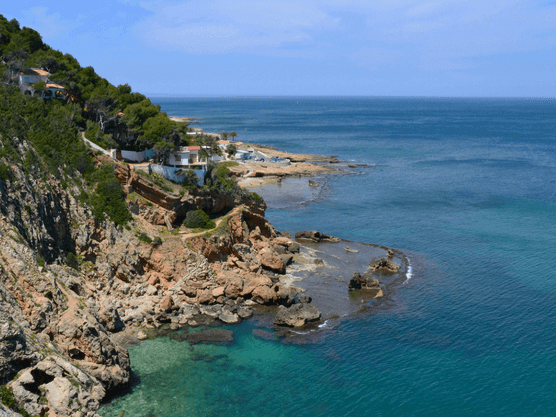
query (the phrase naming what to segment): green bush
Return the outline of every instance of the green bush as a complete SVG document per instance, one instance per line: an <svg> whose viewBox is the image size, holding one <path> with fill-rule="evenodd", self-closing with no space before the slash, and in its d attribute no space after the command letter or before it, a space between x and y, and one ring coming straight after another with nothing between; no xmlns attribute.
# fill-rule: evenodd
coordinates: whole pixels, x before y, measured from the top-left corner
<svg viewBox="0 0 556 417"><path fill-rule="evenodd" d="M75 253L69 252L66 257L66 265L74 269L78 270L79 268L79 259Z"/></svg>
<svg viewBox="0 0 556 417"><path fill-rule="evenodd" d="M37 417L28 413L23 407L18 407L20 408L16 411L23 416L21 417Z"/></svg>
<svg viewBox="0 0 556 417"><path fill-rule="evenodd" d="M44 267L45 263L44 259L39 255L38 254L36 258L37 260L37 264L38 262L39 266Z"/></svg>
<svg viewBox="0 0 556 417"><path fill-rule="evenodd" d="M6 181L7 180L10 178L10 171L9 167L0 162L0 180Z"/></svg>
<svg viewBox="0 0 556 417"><path fill-rule="evenodd" d="M16 403L16 402L12 393L7 387L6 385L2 385L1 387L0 385L0 401L5 405L10 408L14 407Z"/></svg>
<svg viewBox="0 0 556 417"><path fill-rule="evenodd" d="M220 163L215 166L213 163L210 163L207 169L207 173L205 176L205 185L212 189L219 190L232 193L237 192L238 188L237 183L234 178L230 178L231 172L226 165L230 162L223 162L225 163Z"/></svg>
<svg viewBox="0 0 556 417"><path fill-rule="evenodd" d="M89 198L89 202L93 207L94 214L96 220L102 220L105 212L109 216L112 221L119 225L124 225L133 218L132 217L125 202L125 195L121 186L114 174L112 166L107 165L90 174L87 179L90 184L96 183L96 188Z"/></svg>
<svg viewBox="0 0 556 417"><path fill-rule="evenodd" d="M200 210L195 211L189 211L186 216L186 218L183 223L184 227L190 228L211 229L217 227L214 221L210 219L208 215L204 211Z"/></svg>
<svg viewBox="0 0 556 417"><path fill-rule="evenodd" d="M253 198L254 201L258 202L263 200L263 198L255 192L252 192L251 194Z"/></svg>
<svg viewBox="0 0 556 417"><path fill-rule="evenodd" d="M147 235L145 233L141 233L137 235L137 238L141 241L147 243L152 243L152 239Z"/></svg>

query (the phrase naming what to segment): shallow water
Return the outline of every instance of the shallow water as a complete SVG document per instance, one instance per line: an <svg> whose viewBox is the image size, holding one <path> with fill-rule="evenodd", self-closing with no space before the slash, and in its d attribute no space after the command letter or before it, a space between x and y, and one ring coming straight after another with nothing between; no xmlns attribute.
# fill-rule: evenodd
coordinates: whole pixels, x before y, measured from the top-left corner
<svg viewBox="0 0 556 417"><path fill-rule="evenodd" d="M236 342L229 346L194 346L204 356L193 357L187 342L176 342L165 338L147 342L130 350L132 366L142 379L133 393L100 410L103 416L136 415L174 416L281 415L311 416L412 415L498 415L511 416L556 414L553 392L556 381L556 214L556 102L549 100L491 99L320 99L257 99L213 99L157 100L169 115L198 117L206 131L236 130L239 140L264 143L291 152L334 154L340 158L378 166L357 171L357 175L325 177L327 183L312 196L291 187L293 197L269 197L267 216L278 230L291 231L312 229L341 238L397 248L409 258L411 277L395 287L383 307L343 318L323 328L301 344L255 338L253 329L268 328L268 320L252 320L233 327Z"/></svg>

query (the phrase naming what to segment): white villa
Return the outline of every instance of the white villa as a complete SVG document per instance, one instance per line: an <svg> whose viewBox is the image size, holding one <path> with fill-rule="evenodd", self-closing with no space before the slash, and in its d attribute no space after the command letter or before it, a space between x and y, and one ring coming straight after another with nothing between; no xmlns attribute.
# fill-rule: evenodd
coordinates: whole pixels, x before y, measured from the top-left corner
<svg viewBox="0 0 556 417"><path fill-rule="evenodd" d="M48 81L49 79L50 73L42 69L32 68L27 68L19 71L18 76L17 74L19 88L22 94L34 96L35 94L46 99L55 98L65 98L66 89L62 86ZM46 91L35 91L34 84L41 81L45 82L46 86Z"/></svg>
<svg viewBox="0 0 556 417"><path fill-rule="evenodd" d="M168 165L173 167L180 168L189 169L193 165L197 166L202 165L206 166L207 162L206 159L202 159L199 154L202 146L188 146L184 147L180 147L180 149L172 154L169 158Z"/></svg>

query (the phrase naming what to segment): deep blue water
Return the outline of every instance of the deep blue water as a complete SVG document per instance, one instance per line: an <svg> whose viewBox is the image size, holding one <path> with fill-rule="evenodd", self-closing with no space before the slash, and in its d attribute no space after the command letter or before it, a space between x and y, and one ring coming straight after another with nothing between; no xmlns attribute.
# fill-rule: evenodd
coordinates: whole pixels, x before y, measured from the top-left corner
<svg viewBox="0 0 556 417"><path fill-rule="evenodd" d="M237 342L231 347L194 347L214 360L193 360L187 344L166 340L153 340L131 350L132 364L143 380L134 393L110 405L102 414L116 416L124 409L131 415L182 416L383 416L556 415L556 222L556 101L524 99L319 98L156 99L152 100L170 115L196 117L205 131L237 131L239 141L268 144L284 151L338 155L339 159L378 165L361 170L357 175L329 176L319 198L307 204L268 209L267 218L280 230L314 229L346 239L395 247L407 253L413 267L413 277L397 289L392 303L372 314L351 318L326 331L313 344L297 346L255 339L250 332L257 324L249 321L234 327Z"/></svg>

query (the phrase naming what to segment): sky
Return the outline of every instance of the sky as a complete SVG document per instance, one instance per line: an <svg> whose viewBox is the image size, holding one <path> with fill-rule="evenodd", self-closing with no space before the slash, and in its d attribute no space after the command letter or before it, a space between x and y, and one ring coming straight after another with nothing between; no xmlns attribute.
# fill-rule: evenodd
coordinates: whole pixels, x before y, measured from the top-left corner
<svg viewBox="0 0 556 417"><path fill-rule="evenodd" d="M118 0L86 2L3 0L0 13L40 32L44 42L52 47L77 58L82 66L93 66L98 74L115 84L129 84L133 89L147 95L191 96L379 96L480 97L556 97L556 0L422 0L156 0L152 1Z"/></svg>

